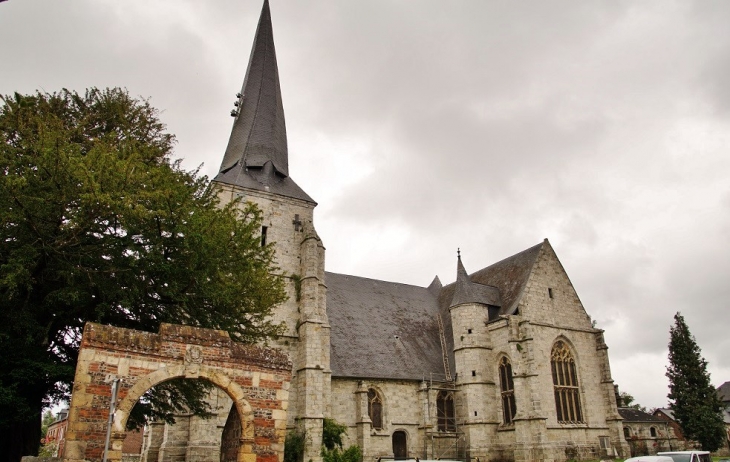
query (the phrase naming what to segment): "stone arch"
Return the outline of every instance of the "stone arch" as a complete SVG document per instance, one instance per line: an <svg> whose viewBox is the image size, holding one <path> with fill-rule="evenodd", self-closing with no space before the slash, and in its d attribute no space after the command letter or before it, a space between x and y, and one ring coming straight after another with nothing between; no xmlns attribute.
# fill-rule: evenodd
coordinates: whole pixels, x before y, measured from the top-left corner
<svg viewBox="0 0 730 462"><path fill-rule="evenodd" d="M115 412L114 431L124 431L129 414L136 403L146 391L155 386L166 381L177 378L203 378L217 386L226 392L236 406L242 423L247 421L246 418L252 419L253 411L245 396L243 389L227 375L207 367L200 367L198 375L190 376L182 366L175 366L159 369L139 379L128 391L126 395L120 402Z"/></svg>
<svg viewBox="0 0 730 462"><path fill-rule="evenodd" d="M156 385L175 378L204 379L222 390L232 399L241 422L241 433L236 458L238 462L269 462L283 455L287 416L288 389L291 378L291 363L287 355L278 350L233 342L226 332L185 326L162 324L157 334L88 323L84 329L72 395L66 444L64 458L72 460L100 461L103 457L106 428L111 402L111 382L118 379L119 388L111 435L111 443L107 459L112 462L120 461L126 423L133 407L146 391Z"/></svg>

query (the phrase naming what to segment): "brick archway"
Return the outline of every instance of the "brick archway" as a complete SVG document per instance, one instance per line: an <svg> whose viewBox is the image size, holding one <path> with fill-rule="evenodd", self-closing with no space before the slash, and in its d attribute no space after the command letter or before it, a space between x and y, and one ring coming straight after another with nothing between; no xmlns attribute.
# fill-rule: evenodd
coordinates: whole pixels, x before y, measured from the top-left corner
<svg viewBox="0 0 730 462"><path fill-rule="evenodd" d="M233 401L242 424L242 431L237 458L238 462L278 462L283 454L291 363L282 351L233 342L226 332L178 325L162 324L158 334L87 323L82 339L71 402L64 458L69 461L102 461L111 392L111 379L121 379L108 456L109 461L121 461L121 450L125 427L130 411L145 391L158 384L174 378L201 378L209 381L226 392Z"/></svg>

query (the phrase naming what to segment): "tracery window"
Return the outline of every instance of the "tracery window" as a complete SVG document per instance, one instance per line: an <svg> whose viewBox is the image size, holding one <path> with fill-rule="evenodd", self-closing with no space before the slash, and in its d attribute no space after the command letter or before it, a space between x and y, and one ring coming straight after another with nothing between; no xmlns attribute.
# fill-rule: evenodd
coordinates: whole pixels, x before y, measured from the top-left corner
<svg viewBox="0 0 730 462"><path fill-rule="evenodd" d="M370 419L372 423L372 428L379 430L383 428L382 405L382 400L378 392L372 388L368 390L368 414Z"/></svg>
<svg viewBox="0 0 730 462"><path fill-rule="evenodd" d="M516 413L516 405L514 393L514 387L511 363L505 355L499 362L499 373L501 394L502 400L503 420L504 424L512 424Z"/></svg>
<svg viewBox="0 0 730 462"><path fill-rule="evenodd" d="M453 392L441 390L437 395L437 426L439 432L455 432L456 428L454 406L454 401Z"/></svg>
<svg viewBox="0 0 730 462"><path fill-rule="evenodd" d="M580 392L578 384L575 360L567 344L563 341L557 341L553 347L551 357L551 365L558 423L582 423L583 419L580 402Z"/></svg>

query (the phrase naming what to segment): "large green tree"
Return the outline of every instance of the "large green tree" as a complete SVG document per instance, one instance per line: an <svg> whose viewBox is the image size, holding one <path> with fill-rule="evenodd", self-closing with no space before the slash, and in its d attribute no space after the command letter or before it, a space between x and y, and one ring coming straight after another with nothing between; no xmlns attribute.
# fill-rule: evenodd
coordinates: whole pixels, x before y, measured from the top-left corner
<svg viewBox="0 0 730 462"><path fill-rule="evenodd" d="M723 405L710 381L710 376L707 370L707 363L701 355L701 351L681 314L677 313L674 318L675 324L670 328L669 363L666 374L669 379L670 392L668 396L675 419L681 427L685 437L699 442L705 450L714 451L720 448L726 438L722 412Z"/></svg>
<svg viewBox="0 0 730 462"><path fill-rule="evenodd" d="M237 341L254 342L279 333L279 326L270 323L271 308L285 299L282 281L274 274L272 247L260 245L260 213L254 206L233 204L221 207L206 178L182 169L179 164L170 160L174 139L159 120L157 112L146 100L133 98L122 89L91 89L82 94L70 91L3 96L0 107L0 460L15 462L39 449L42 408L67 396L72 382L83 325L89 321L156 332L161 322L180 323L226 330Z"/></svg>

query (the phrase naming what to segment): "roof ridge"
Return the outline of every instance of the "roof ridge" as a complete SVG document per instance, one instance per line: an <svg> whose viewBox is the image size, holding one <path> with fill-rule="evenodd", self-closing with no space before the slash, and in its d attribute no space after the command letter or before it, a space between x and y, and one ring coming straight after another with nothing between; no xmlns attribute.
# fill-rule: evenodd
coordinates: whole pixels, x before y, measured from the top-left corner
<svg viewBox="0 0 730 462"><path fill-rule="evenodd" d="M341 276L350 277L378 282L397 285L405 286L423 289L428 291L428 287L412 284L385 280L368 277L342 273L338 273L331 271L325 271L325 275L330 274L337 276Z"/></svg>

